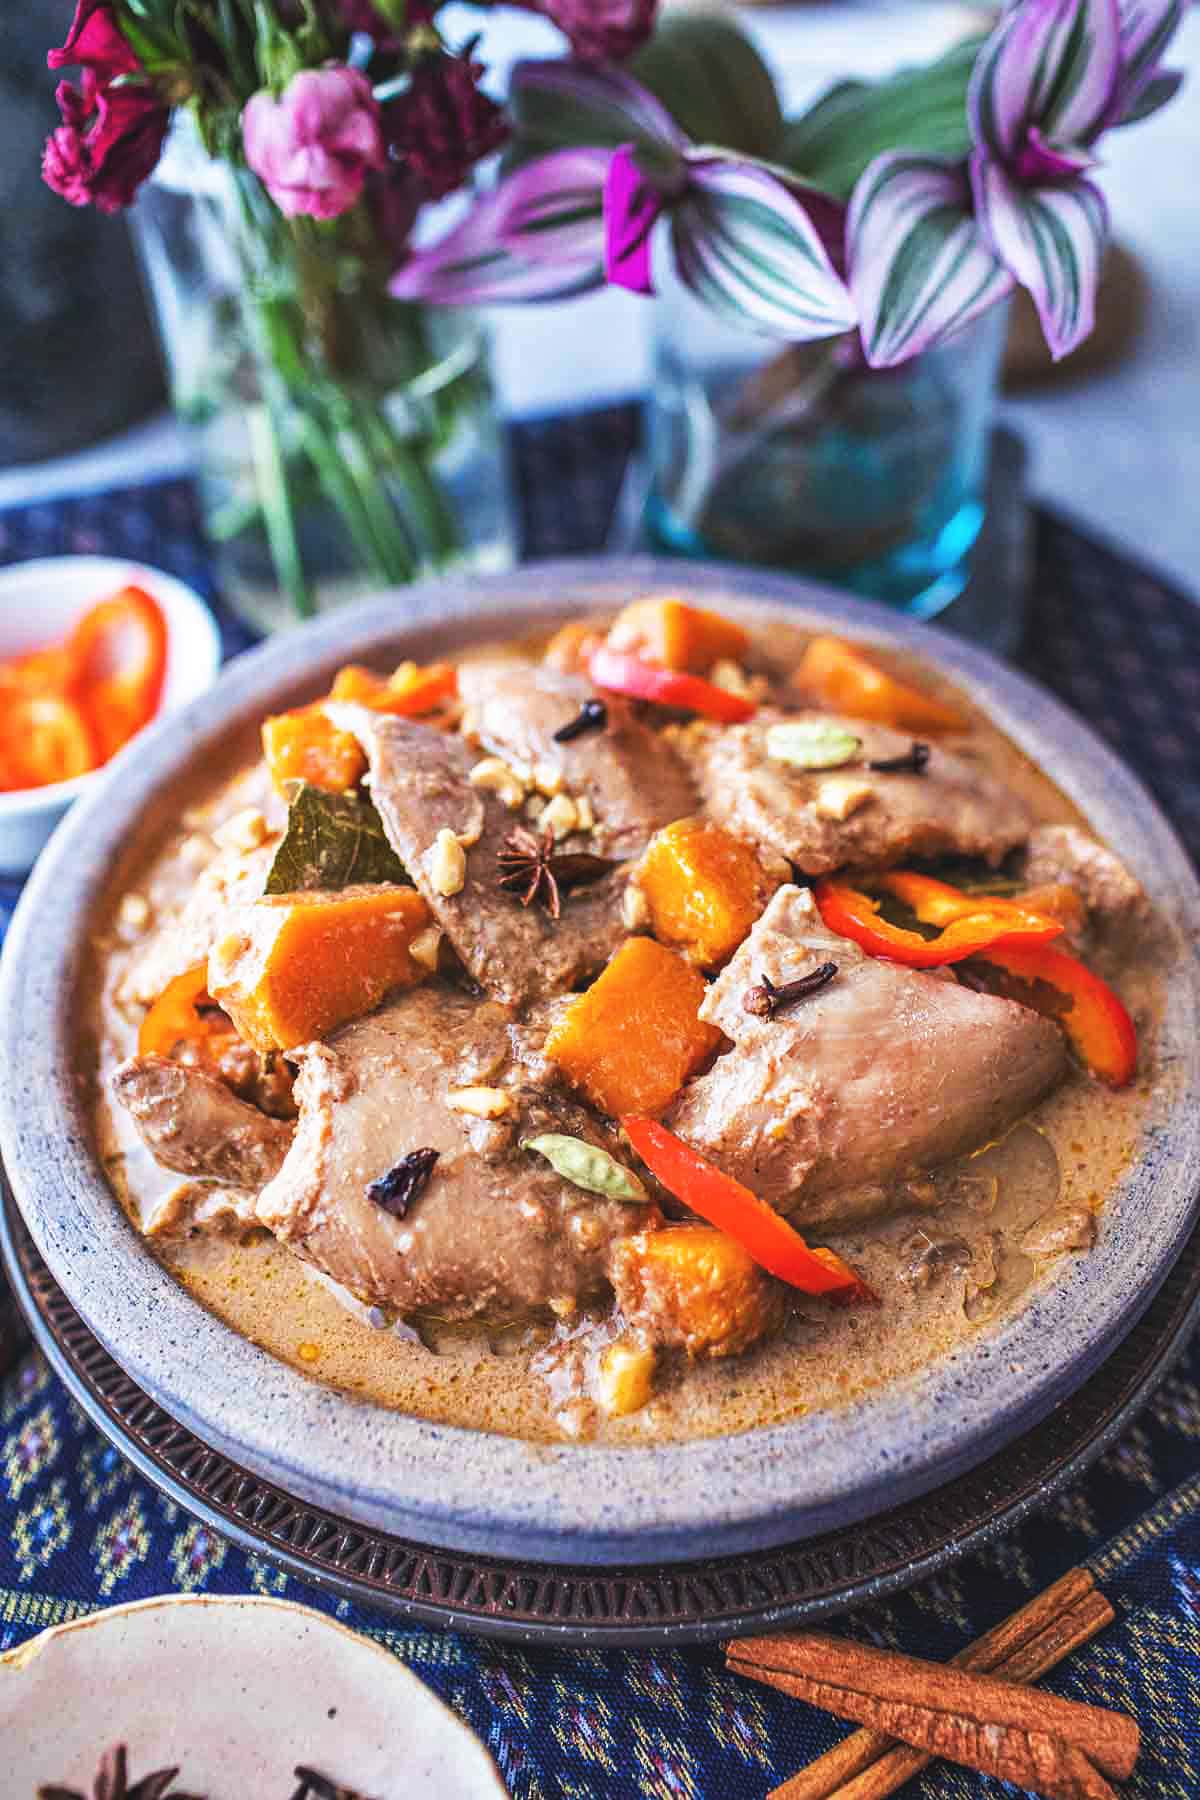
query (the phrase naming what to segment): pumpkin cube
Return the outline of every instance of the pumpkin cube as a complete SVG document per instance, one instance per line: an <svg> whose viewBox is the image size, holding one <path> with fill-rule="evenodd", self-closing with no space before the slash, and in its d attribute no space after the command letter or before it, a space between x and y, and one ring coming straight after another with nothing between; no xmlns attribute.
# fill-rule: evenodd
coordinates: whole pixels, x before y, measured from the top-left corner
<svg viewBox="0 0 1200 1800"><path fill-rule="evenodd" d="M680 1224L632 1236L615 1245L613 1279L618 1301L627 1320L657 1344L683 1349L692 1357L719 1357L741 1353L779 1323L781 1305L778 1287L735 1239L708 1226Z"/></svg>
<svg viewBox="0 0 1200 1800"><path fill-rule="evenodd" d="M285 1050L326 1035L336 1027L372 1009L388 992L423 980L428 972L411 958L411 943L430 923L426 903L410 888L373 884L341 890L264 897L233 914L229 931L213 946L208 962L208 992L233 1020L241 1036L262 1051Z"/></svg>
<svg viewBox="0 0 1200 1800"><path fill-rule="evenodd" d="M748 934L781 881L766 872L753 846L712 822L697 818L684 818L658 831L644 853L634 878L646 902L654 935L665 943L678 947L690 960L705 968L715 968L727 961Z"/></svg>
<svg viewBox="0 0 1200 1800"><path fill-rule="evenodd" d="M624 943L595 982L575 1000L547 1037L545 1052L599 1109L615 1117L627 1113L655 1115L664 1110L688 1078L716 1048L722 1034L696 1016L706 991L704 978L692 964L650 938L634 937Z"/></svg>
<svg viewBox="0 0 1200 1800"><path fill-rule="evenodd" d="M704 675L719 659L740 660L749 646L749 635L743 627L717 613L688 605L670 596L636 601L622 610L610 629L608 641L613 649L635 653L667 668Z"/></svg>
<svg viewBox="0 0 1200 1800"><path fill-rule="evenodd" d="M299 780L330 792L343 792L355 786L366 771L367 759L357 739L350 733L340 730L325 716L320 702L267 718L261 727L264 754L276 787L283 792L288 781Z"/></svg>

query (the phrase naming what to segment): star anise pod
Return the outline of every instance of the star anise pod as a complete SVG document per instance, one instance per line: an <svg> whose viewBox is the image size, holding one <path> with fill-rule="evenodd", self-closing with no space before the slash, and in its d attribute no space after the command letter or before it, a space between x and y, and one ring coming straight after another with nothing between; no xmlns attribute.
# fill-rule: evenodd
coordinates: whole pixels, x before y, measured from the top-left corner
<svg viewBox="0 0 1200 1800"><path fill-rule="evenodd" d="M556 921L561 915L562 891L596 880L615 865L607 859L585 852L558 852L553 832L549 828L539 835L525 827L518 827L507 836L498 858L500 887L516 894L525 908L538 900Z"/></svg>
<svg viewBox="0 0 1200 1800"><path fill-rule="evenodd" d="M90 1797L77 1790L53 1784L37 1788L36 1800L205 1800L204 1796L185 1794L171 1786L179 1771L177 1767L164 1768L149 1774L131 1784L128 1777L127 1749L123 1743L109 1748L102 1756L93 1783Z"/></svg>

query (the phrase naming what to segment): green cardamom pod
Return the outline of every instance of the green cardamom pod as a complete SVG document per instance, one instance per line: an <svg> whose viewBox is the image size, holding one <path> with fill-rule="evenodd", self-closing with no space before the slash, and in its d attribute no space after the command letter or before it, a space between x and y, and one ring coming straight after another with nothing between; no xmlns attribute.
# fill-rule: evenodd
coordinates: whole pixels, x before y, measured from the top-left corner
<svg viewBox="0 0 1200 1800"><path fill-rule="evenodd" d="M583 1190L619 1200L648 1204L649 1196L640 1180L601 1148L569 1135L549 1133L522 1141L521 1147L541 1154L562 1178Z"/></svg>

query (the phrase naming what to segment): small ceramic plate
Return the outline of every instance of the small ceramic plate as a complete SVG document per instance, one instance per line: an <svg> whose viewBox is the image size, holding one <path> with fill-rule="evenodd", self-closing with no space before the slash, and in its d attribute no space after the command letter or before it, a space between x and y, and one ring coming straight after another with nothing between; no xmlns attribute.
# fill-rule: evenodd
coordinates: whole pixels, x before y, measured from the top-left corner
<svg viewBox="0 0 1200 1800"><path fill-rule="evenodd" d="M6 1794L23 1799L49 1783L90 1794L100 1757L110 1746L125 1743L131 1782L162 1767L179 1766L178 1788L216 1800L284 1800L296 1790L295 1768L303 1764L369 1800L501 1800L506 1791L487 1752L462 1721L389 1651L317 1612L285 1601L246 1597L174 1596L121 1606L49 1629L0 1659L0 1730Z"/></svg>
<svg viewBox="0 0 1200 1800"><path fill-rule="evenodd" d="M1139 1320L1178 1257L1195 1221L1200 1174L1200 890L1194 869L1150 796L1096 735L1040 688L964 642L827 589L755 571L636 558L544 565L480 581L461 579L346 609L240 658L203 703L159 724L71 817L25 891L5 947L0 985L0 1152L35 1244L72 1305L127 1374L174 1418L240 1466L331 1513L407 1540L477 1553L574 1564L674 1562L787 1544L871 1517L943 1484L1002 1450L1079 1388ZM1024 1306L917 1375L838 1407L730 1436L645 1447L538 1443L442 1425L364 1403L289 1368L209 1314L154 1258L114 1200L95 1153L78 1037L90 934L150 847L176 825L181 807L255 751L262 717L322 693L339 664L444 659L471 643L552 626L588 608L613 610L639 593L682 590L765 631L782 621L909 650L934 662L1043 768L1138 876L1160 910L1170 942L1160 1066L1142 1143L1107 1203L1097 1246L1043 1283Z"/></svg>
<svg viewBox="0 0 1200 1800"><path fill-rule="evenodd" d="M0 661L62 641L87 608L131 584L141 587L160 604L168 629L167 667L159 715L165 715L196 699L212 685L220 665L220 641L213 615L201 597L179 580L163 572L128 560L89 555L74 555L21 562L0 571ZM70 805L97 784L105 772L98 770L70 781L18 792L0 792L0 873L21 874L28 870Z"/></svg>

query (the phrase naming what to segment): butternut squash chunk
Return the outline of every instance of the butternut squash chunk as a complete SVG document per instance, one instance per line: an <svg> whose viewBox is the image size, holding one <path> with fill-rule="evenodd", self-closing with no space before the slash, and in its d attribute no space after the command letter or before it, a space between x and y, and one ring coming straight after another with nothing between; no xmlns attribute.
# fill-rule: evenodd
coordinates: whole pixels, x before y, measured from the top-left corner
<svg viewBox="0 0 1200 1800"><path fill-rule="evenodd" d="M592 986L576 999L546 1039L545 1052L598 1108L613 1116L631 1113L654 1116L664 1110L688 1078L717 1047L721 1033L696 1017L706 989L700 972L674 952L647 937L628 938Z"/></svg>
<svg viewBox="0 0 1200 1800"><path fill-rule="evenodd" d="M276 787L282 792L287 781L300 780L330 792L342 792L355 786L367 769L367 759L356 738L351 734L337 729L323 713L320 702L281 714L268 717L261 728L264 754Z"/></svg>
<svg viewBox="0 0 1200 1800"><path fill-rule="evenodd" d="M959 712L891 675L855 646L834 636L818 635L810 639L792 682L822 706L845 715L916 733L934 735L965 730L968 722Z"/></svg>
<svg viewBox="0 0 1200 1800"><path fill-rule="evenodd" d="M655 937L680 949L690 960L705 968L715 968L727 961L748 934L780 882L766 873L753 846L712 822L698 818L684 818L661 829L649 843L634 877L647 903Z"/></svg>
<svg viewBox="0 0 1200 1800"><path fill-rule="evenodd" d="M668 596L634 602L621 611L610 630L608 641L613 649L638 654L669 669L704 674L720 659L740 660L749 646L749 635L743 627L715 612L696 608Z"/></svg>
<svg viewBox="0 0 1200 1800"><path fill-rule="evenodd" d="M372 1008L391 990L415 984L428 973L411 956L412 941L429 923L428 908L413 890L401 887L370 885L335 891L263 897L235 915L231 931L211 949L208 966L208 991L231 1017L242 1037L261 1050L285 1050L320 1037Z"/></svg>
<svg viewBox="0 0 1200 1800"><path fill-rule="evenodd" d="M778 1324L782 1312L778 1288L735 1239L708 1226L680 1224L632 1236L615 1245L613 1279L618 1301L628 1321L657 1344L684 1349L691 1357L721 1357L741 1353Z"/></svg>

